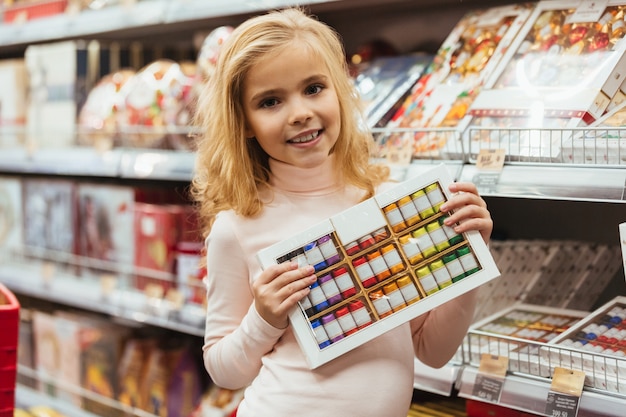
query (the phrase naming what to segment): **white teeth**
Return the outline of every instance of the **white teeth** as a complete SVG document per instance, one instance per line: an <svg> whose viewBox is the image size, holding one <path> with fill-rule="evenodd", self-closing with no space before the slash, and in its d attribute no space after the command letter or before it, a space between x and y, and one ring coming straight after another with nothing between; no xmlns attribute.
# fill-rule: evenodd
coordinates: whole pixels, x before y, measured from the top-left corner
<svg viewBox="0 0 626 417"><path fill-rule="evenodd" d="M317 131L315 132L310 134L302 137L300 137L290 140L290 142L297 143L304 143L310 141L314 139L318 136L319 132Z"/></svg>

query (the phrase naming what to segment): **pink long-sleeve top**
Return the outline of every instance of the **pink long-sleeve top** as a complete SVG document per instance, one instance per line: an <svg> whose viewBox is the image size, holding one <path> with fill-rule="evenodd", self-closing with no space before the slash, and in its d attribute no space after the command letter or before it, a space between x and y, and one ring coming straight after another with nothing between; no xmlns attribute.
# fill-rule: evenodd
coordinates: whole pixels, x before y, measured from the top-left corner
<svg viewBox="0 0 626 417"><path fill-rule="evenodd" d="M263 196L267 203L262 213L256 218L245 218L228 211L219 213L207 241L208 276L206 281L208 296L205 338L203 353L205 366L212 380L219 386L235 389L247 386L237 417L339 416L344 417L405 417L412 397L414 382L414 355L427 365L439 367L447 363L461 342L471 321L475 302L474 292L470 292L380 336L365 344L313 370L309 368L290 326L285 329L275 328L262 319L254 308L251 284L262 271L255 254L263 248L287 238L358 203L363 195L361 190L337 185L332 174L330 157L327 165L312 169L300 169L275 161L270 162L272 173L272 192Z"/></svg>

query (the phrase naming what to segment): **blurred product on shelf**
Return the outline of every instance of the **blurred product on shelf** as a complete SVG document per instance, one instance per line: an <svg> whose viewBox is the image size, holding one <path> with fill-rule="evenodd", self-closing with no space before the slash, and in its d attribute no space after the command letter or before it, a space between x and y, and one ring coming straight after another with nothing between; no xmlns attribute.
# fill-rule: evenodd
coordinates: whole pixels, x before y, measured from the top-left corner
<svg viewBox="0 0 626 417"><path fill-rule="evenodd" d="M368 128L385 125L391 115L397 110L397 106L402 102L411 88L423 73L432 60L432 56L424 54L409 54L397 56L376 58L361 64L357 67L357 73L354 77L354 82L363 104L363 112Z"/></svg>
<svg viewBox="0 0 626 417"><path fill-rule="evenodd" d="M189 114L190 108L191 91L195 75L195 64L188 63L182 64L166 59L159 59L139 70L121 89L125 102L122 116L120 120L120 129L131 146L142 148L191 149L187 140L182 139L175 133L171 135L168 129L186 125L190 118ZM183 133L183 138L187 135Z"/></svg>
<svg viewBox="0 0 626 417"><path fill-rule="evenodd" d="M89 313L60 310L47 311L33 310L34 357L32 362L39 379L38 390L50 397L61 400L97 415L110 417L130 415L128 407L145 411L156 416L171 417L187 417L198 404L207 383L200 364L200 351L194 348L196 342L185 336L172 337L167 331L155 328L131 328L113 323L105 317ZM87 391L84 396L80 389Z"/></svg>
<svg viewBox="0 0 626 417"><path fill-rule="evenodd" d="M22 210L22 191L21 182L18 177L3 177L0 177L0 254L0 258L4 256L11 256L14 252L22 247L23 243L21 228L23 211Z"/></svg>
<svg viewBox="0 0 626 417"><path fill-rule="evenodd" d="M106 150L116 146L122 146L125 142L119 129L125 105L122 89L135 73L133 69L124 69L105 75L89 93L87 99L78 116L78 125L79 131L78 144L93 146L101 150Z"/></svg>
<svg viewBox="0 0 626 417"><path fill-rule="evenodd" d="M204 39L197 56L196 64L198 68L197 72L199 84L202 84L209 80L215 71L218 56L222 46L232 33L234 29L232 26L220 26L209 33Z"/></svg>
<svg viewBox="0 0 626 417"><path fill-rule="evenodd" d="M574 134L570 129L578 127L595 126L603 115L625 97L620 89L626 70L626 45L623 28L626 3L616 0L600 3L587 0L573 7L570 1L540 1L506 53L500 67L491 76L470 107L471 125L474 129L466 146L504 148L509 156L524 160L551 162L563 160L562 143ZM562 130L561 135L552 135L550 130Z"/></svg>
<svg viewBox="0 0 626 417"><path fill-rule="evenodd" d="M208 390L204 393L200 402L198 405L188 417L229 417L234 416L237 408L243 397L245 389L232 390L219 387L215 385L211 385Z"/></svg>
<svg viewBox="0 0 626 417"><path fill-rule="evenodd" d="M3 22L9 24L18 24L37 19L56 15L64 13L68 5L68 0L48 0L34 1L31 0L27 1L18 1L14 4L4 8L2 16L3 16Z"/></svg>
<svg viewBox="0 0 626 417"><path fill-rule="evenodd" d="M513 41L519 29L529 16L533 6L528 4L500 6L470 11L457 23L438 50L434 59L397 112L393 116L386 126L392 128L448 128L464 130L467 125L466 113L470 105L488 78L499 65L504 53ZM439 156L441 150L447 143L446 135L428 135L423 132L417 132L408 136L393 134L384 138L379 143L383 154L386 147L393 147L404 141L412 142L414 156L421 157ZM451 151L456 152L454 146Z"/></svg>
<svg viewBox="0 0 626 417"><path fill-rule="evenodd" d="M134 189L129 186L79 183L77 192L78 196L78 255L84 258L81 270L81 276L100 276L113 270L117 270L124 274L129 273L133 267L135 247L133 243L133 229L135 194Z"/></svg>
<svg viewBox="0 0 626 417"><path fill-rule="evenodd" d="M0 90L0 128L2 132L0 139L0 148L12 148L24 145L23 129L26 123L28 96L28 75L26 69L25 62L23 58L13 59L0 60L0 84L2 87Z"/></svg>
<svg viewBox="0 0 626 417"><path fill-rule="evenodd" d="M27 116L27 145L31 150L50 148L66 147L75 145L76 123L79 111L85 103L88 93L95 85L98 79L110 72L110 62L106 59L107 49L101 47L98 42L78 40L29 45L26 49L24 57L28 73L29 85L28 92L29 96Z"/></svg>
<svg viewBox="0 0 626 417"><path fill-rule="evenodd" d="M72 180L55 178L28 178L23 180L23 222L23 228L25 248L28 256L34 256L33 261L42 263L53 260L59 267L73 269L72 256L75 252L77 240L76 227L77 217L76 194L76 185Z"/></svg>

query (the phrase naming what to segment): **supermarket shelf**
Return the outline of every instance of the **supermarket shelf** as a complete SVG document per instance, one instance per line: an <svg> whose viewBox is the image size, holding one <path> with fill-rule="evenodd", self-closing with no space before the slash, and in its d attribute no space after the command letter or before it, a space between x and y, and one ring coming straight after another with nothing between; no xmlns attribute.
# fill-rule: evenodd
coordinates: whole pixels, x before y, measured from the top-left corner
<svg viewBox="0 0 626 417"><path fill-rule="evenodd" d="M494 174L480 172L476 165L458 160L417 160L408 166L392 168L392 177L397 180L407 179L421 174L439 164L445 164L452 177L462 181L473 181L480 185L482 194L488 196L615 202L626 202L626 168L618 166L526 163L507 163L501 172ZM182 181L191 181L195 164L195 156L193 152L150 149L139 149L121 148L103 152L83 146L63 149L44 149L32 152L20 148L3 150L0 154L0 171L6 173L92 176L97 177ZM488 183L483 181L486 174Z"/></svg>
<svg viewBox="0 0 626 417"><path fill-rule="evenodd" d="M423 391L450 397L461 371L461 364L451 362L440 368L432 368L415 359L414 362L414 388Z"/></svg>
<svg viewBox="0 0 626 417"><path fill-rule="evenodd" d="M64 394L56 397L18 383L16 386L15 395L16 407L27 409L32 406L45 406L54 410L68 417L97 417L99 416L81 408L77 405L68 400L68 396L73 396L90 400L111 408L111 410L119 410L119 414L127 416L142 417L156 417L155 415L137 408L128 406L117 401L88 390L62 381L57 378L53 378L43 373L24 366L18 365L18 374L26 379L52 385L61 390Z"/></svg>
<svg viewBox="0 0 626 417"><path fill-rule="evenodd" d="M478 170L476 166L468 164L463 166L459 180L476 182L481 189L481 193L486 196L511 197L520 197L542 199L618 202L626 202L626 169L622 167L609 167L578 165L540 164L512 164L505 165L499 174L485 173Z"/></svg>
<svg viewBox="0 0 626 417"><path fill-rule="evenodd" d="M16 408L27 409L33 406L39 406L44 405L49 408L53 409L68 417L99 417L94 414L81 409L73 405L65 399L56 398L52 397L28 387L18 384L15 391L15 398Z"/></svg>
<svg viewBox="0 0 626 417"><path fill-rule="evenodd" d="M170 27L174 30L180 30L182 24L187 30L200 29L209 29L232 20L232 16L241 16L294 5L307 6L314 12L361 9L380 5L380 0L311 0L300 2L289 0L266 0L260 1L238 0L140 0L131 5L115 5L96 10L85 10L79 13L71 14L66 13L25 22L10 24L0 24L0 49L7 50L33 43L56 40L100 37L107 38L127 39L131 36L146 36L152 34L161 34ZM393 0L386 2L386 7L402 7L410 2L406 0ZM418 1L422 7L440 3L428 0ZM453 0L448 0L444 3L455 4Z"/></svg>
<svg viewBox="0 0 626 417"><path fill-rule="evenodd" d="M510 375L505 377L502 393L498 405L535 414L544 415L546 408L546 402L551 380ZM580 400L578 413L578 417L623 417L626 409L626 397L614 396L602 393L591 392L584 390ZM478 371L476 367L464 366L461 372L459 386L459 396L476 400L481 400L473 395L473 389Z"/></svg>
<svg viewBox="0 0 626 417"><path fill-rule="evenodd" d="M146 324L201 337L204 333L204 312L200 306L186 305L180 308L172 305L168 300L149 297L144 293L127 288L109 289L105 283L79 277L56 268L51 272L51 265L34 262L29 263L5 261L0 266L0 282L16 293L43 299L111 316L130 325Z"/></svg>

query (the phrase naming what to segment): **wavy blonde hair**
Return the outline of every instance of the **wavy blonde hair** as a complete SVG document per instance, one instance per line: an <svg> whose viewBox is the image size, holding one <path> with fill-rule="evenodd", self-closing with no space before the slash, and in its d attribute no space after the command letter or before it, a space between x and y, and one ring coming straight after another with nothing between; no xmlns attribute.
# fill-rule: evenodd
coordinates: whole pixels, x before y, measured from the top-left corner
<svg viewBox="0 0 626 417"><path fill-rule="evenodd" d="M242 98L245 79L251 68L268 54L292 45L294 41L303 42L325 62L338 96L341 115L340 133L333 150L338 162L335 168L339 177L346 183L364 190L366 199L375 193L375 187L389 177L388 167L370 163L372 140L371 134L364 129L360 117L360 103L349 75L342 41L336 32L325 24L308 15L301 8L290 8L280 11L274 11L249 19L236 28L226 41L220 52L215 73L204 88L200 96L194 121L201 133L198 139L195 172L191 185L191 194L198 206L200 217L208 235L215 215L220 211L233 209L239 215L251 217L261 213L263 204L259 197L259 188L267 186L270 176L268 157L255 140L248 139L245 134L246 124Z"/></svg>

